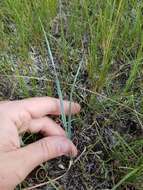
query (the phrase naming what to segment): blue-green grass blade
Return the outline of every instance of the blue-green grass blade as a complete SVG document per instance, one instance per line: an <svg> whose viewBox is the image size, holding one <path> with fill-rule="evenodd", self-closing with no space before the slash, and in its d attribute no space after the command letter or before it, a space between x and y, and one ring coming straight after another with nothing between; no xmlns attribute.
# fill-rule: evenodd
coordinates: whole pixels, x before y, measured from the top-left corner
<svg viewBox="0 0 143 190"><path fill-rule="evenodd" d="M60 101L61 114L63 125L64 128L67 134L67 136L69 136L68 133L68 128L66 120L66 118L64 110L64 104L62 92L59 79L58 78L58 77L54 61L52 53L49 42L47 37L46 32L40 18L39 19L41 26L43 32L47 47L51 62L54 70L55 77L56 81L55 79L57 90L57 91Z"/></svg>
<svg viewBox="0 0 143 190"><path fill-rule="evenodd" d="M74 90L76 83L80 70L83 63L83 58L80 62L75 76L74 79L71 89L70 96L70 104L69 109L68 124L68 132L70 139L72 135L71 130L71 104Z"/></svg>

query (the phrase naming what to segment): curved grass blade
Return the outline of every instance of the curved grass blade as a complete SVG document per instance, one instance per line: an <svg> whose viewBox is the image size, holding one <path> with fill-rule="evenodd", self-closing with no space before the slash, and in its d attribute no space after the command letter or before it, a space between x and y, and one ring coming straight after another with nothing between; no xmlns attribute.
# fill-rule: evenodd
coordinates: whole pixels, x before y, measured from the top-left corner
<svg viewBox="0 0 143 190"><path fill-rule="evenodd" d="M79 64L75 77L73 83L71 87L70 98L69 112L68 121L68 132L70 139L72 135L71 130L71 104L73 95L74 89L76 85L76 83L80 70L83 63L83 59L82 59Z"/></svg>
<svg viewBox="0 0 143 190"><path fill-rule="evenodd" d="M64 110L64 104L62 92L59 79L58 80L58 76L55 65L52 53L49 42L47 37L46 32L42 23L41 19L39 17L39 19L41 26L43 32L47 47L49 56L54 70L55 77L55 81L57 89L58 96L60 100L61 115L63 124L63 126L66 132L68 137L69 137L68 130L67 121L66 123L66 118Z"/></svg>
<svg viewBox="0 0 143 190"><path fill-rule="evenodd" d="M120 186L126 181L133 176L140 170L143 168L143 165L139 166L141 167L136 168L123 177L111 190L115 190Z"/></svg>

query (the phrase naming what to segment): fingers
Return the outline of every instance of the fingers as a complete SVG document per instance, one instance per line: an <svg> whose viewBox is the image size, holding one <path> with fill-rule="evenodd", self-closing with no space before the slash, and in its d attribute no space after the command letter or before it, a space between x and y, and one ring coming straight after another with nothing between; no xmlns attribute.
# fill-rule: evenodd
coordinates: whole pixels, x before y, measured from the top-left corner
<svg viewBox="0 0 143 190"><path fill-rule="evenodd" d="M42 134L44 134L46 136L66 136L66 134L64 130L55 122L51 119L47 117L42 117L44 118L36 119L32 119L32 120L29 125L28 127L30 131L30 132L35 133L42 132Z"/></svg>
<svg viewBox="0 0 143 190"><path fill-rule="evenodd" d="M15 155L11 156L11 159L14 158L13 161L12 166L16 168L16 170L20 172L20 174L16 174L19 176L19 179L23 180L34 168L44 162L59 156L65 155L69 154L73 156L76 156L77 152L77 150L73 143L65 137L55 136L51 137L47 137L40 140L36 142L18 150L13 153ZM20 167L20 171L19 169Z"/></svg>
<svg viewBox="0 0 143 190"><path fill-rule="evenodd" d="M41 118L49 114L50 115L52 114L57 115L61 114L61 109L60 100L55 98L47 97L43 97L39 98L31 98L17 101L13 101L3 102L0 106L0 114L2 118L6 116L8 118L12 121L17 128L19 132L20 133L24 131L28 130L29 123L33 120L31 119L36 119ZM52 134L57 135L63 133L59 128L57 131L57 127L52 121L48 121L50 122L49 124L43 120L38 120L33 121L33 127L35 123L35 129L43 131L46 134ZM64 106L64 110L65 114L69 114L69 108L71 108L70 110L71 114L79 113L80 109L80 108L79 104L75 103L71 103L67 101L63 101ZM56 126L55 128L51 130L51 127L52 125ZM41 124L40 125L40 121L43 123ZM32 130L34 130L33 128L32 126ZM49 129L46 128L50 127L49 128ZM53 132L51 131L54 130Z"/></svg>
<svg viewBox="0 0 143 190"><path fill-rule="evenodd" d="M20 109L24 109L26 110L31 114L33 118L37 118L42 117L46 115L52 114L55 115L60 115L61 113L61 109L60 100L55 98L49 97L43 97L39 98L31 98L19 101L16 101L16 104L22 108ZM79 112L80 111L80 107L79 104L75 103L71 103L71 113L74 114ZM68 101L64 101L64 110L65 114L69 114L69 107L70 103Z"/></svg>

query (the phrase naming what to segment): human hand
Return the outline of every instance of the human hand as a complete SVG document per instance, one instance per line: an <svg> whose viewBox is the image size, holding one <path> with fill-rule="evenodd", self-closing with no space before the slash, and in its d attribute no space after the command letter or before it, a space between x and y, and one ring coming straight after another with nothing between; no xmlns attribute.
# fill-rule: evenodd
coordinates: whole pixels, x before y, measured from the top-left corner
<svg viewBox="0 0 143 190"><path fill-rule="evenodd" d="M23 100L15 101L4 101L0 102L0 190L11 190L15 188L18 184L22 182L25 178L35 167L44 162L53 158L64 155L70 154L74 156L77 154L77 149L69 139L68 140L64 131L60 126L46 115L60 115L60 101L57 99L49 97L43 97L41 98L32 98ZM45 136L44 138L36 142L21 148L20 149L20 145L19 134L24 132L29 131L33 133L42 132ZM80 106L75 103L71 103L71 113L74 114L80 112ZM69 111L69 102L64 101L64 110L67 115Z"/></svg>

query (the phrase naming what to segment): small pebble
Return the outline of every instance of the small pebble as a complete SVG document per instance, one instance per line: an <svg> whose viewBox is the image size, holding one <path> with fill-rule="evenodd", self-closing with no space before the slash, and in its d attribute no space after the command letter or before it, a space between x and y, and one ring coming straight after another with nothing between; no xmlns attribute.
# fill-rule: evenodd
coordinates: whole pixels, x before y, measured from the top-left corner
<svg viewBox="0 0 143 190"><path fill-rule="evenodd" d="M64 168L63 164L59 164L58 166L60 169L65 170L65 166Z"/></svg>

